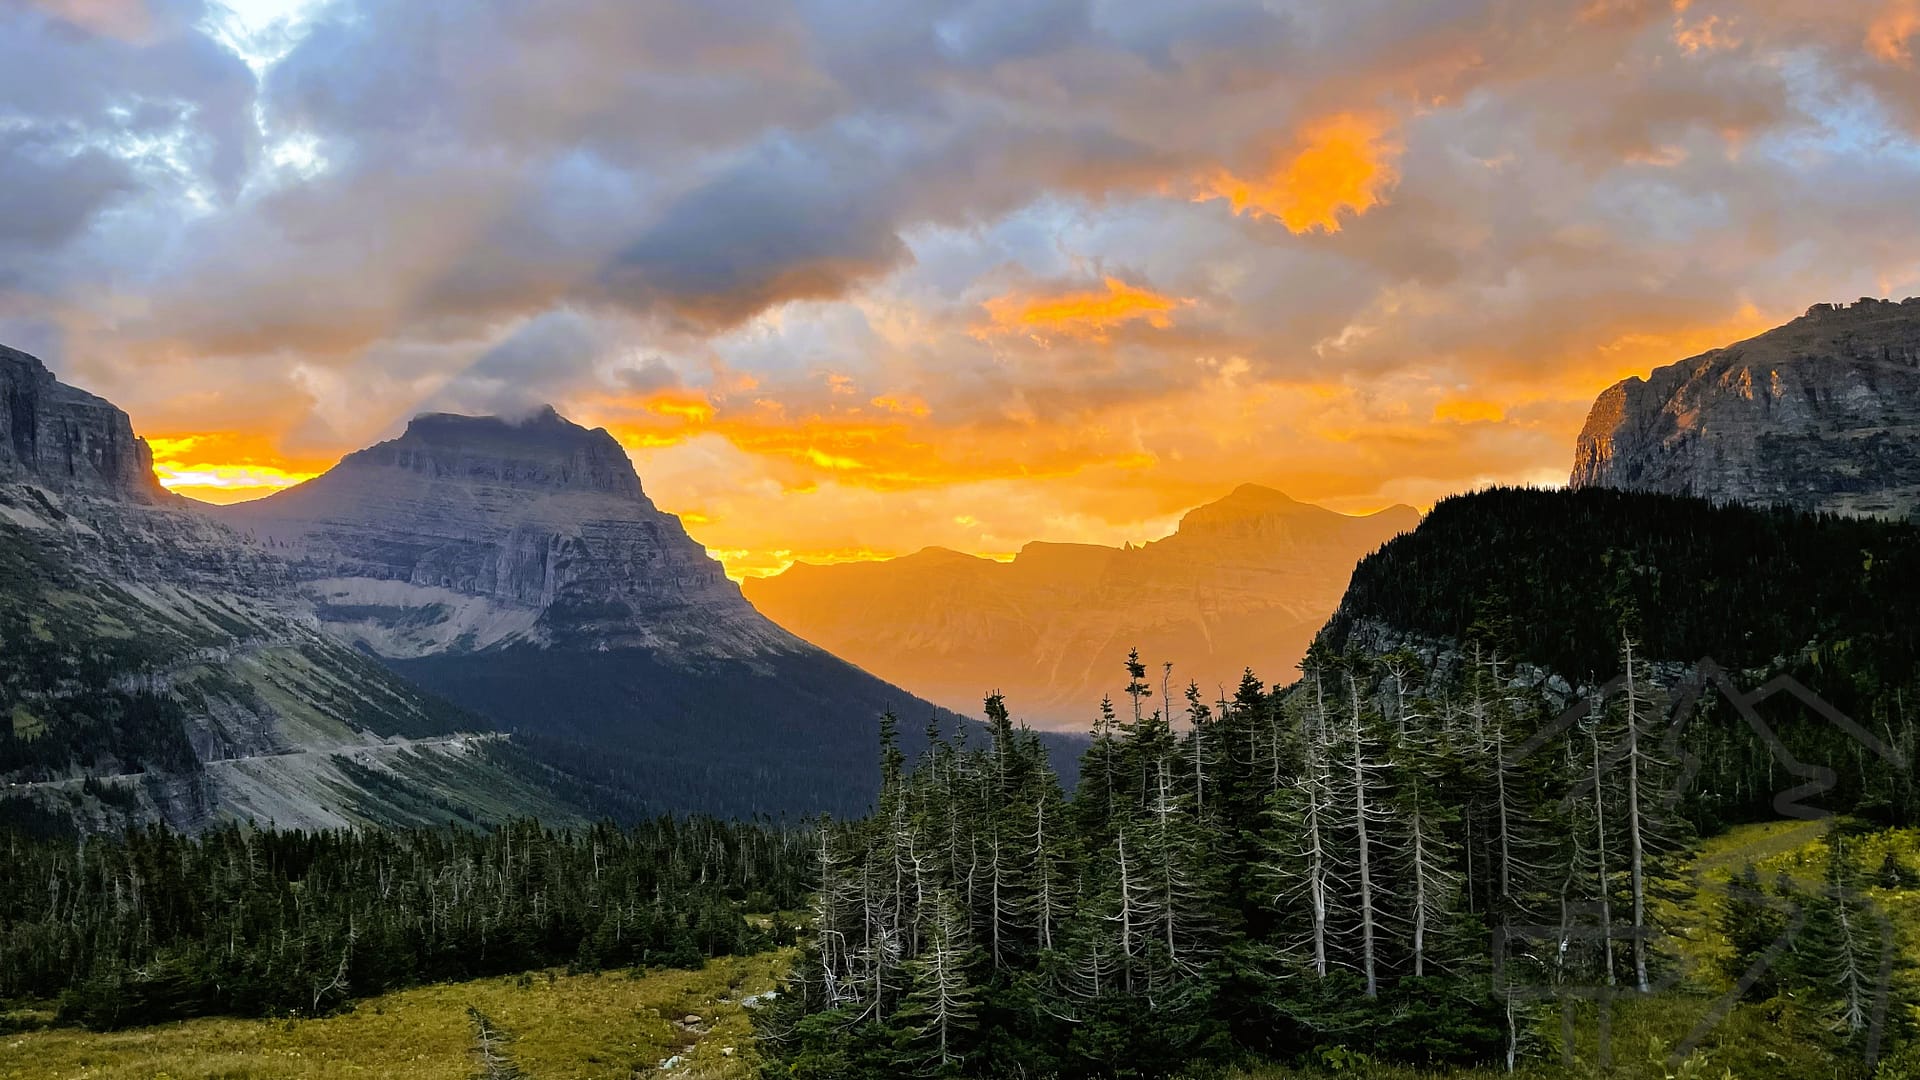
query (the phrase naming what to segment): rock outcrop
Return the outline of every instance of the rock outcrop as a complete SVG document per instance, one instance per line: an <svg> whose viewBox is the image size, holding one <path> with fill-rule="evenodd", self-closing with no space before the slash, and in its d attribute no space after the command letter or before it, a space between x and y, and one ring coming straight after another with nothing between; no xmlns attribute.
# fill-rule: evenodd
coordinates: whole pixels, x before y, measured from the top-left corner
<svg viewBox="0 0 1920 1080"><path fill-rule="evenodd" d="M150 450L144 440L137 437L126 414L105 400L58 381L39 359L23 352L0 345L0 480L25 480L52 491L109 495L142 502L158 502L171 500L154 477Z"/></svg>
<svg viewBox="0 0 1920 1080"><path fill-rule="evenodd" d="M1780 503L1808 510L1899 518L1920 516L1920 297L1897 303L1866 298L1850 306L1815 305L1804 316L1762 335L1619 382L1598 397L1578 441L1570 484L1683 494L1754 504Z"/></svg>
<svg viewBox="0 0 1920 1080"><path fill-rule="evenodd" d="M1039 725L1085 728L1101 698L1124 684L1123 661L1135 646L1149 665L1172 661L1175 683L1198 680L1208 700L1235 687L1247 666L1271 680L1287 680L1319 626L1336 607L1357 559L1420 520L1417 511L1401 505L1362 518L1343 515L1256 485L1244 485L1223 499L1188 512L1173 535L1139 547L1117 548L1083 544L1031 543L1007 564L935 548L885 562L793 566L779 576L747 582L747 597L780 624L875 672L951 707L977 709L985 692L1003 691L1013 712Z"/></svg>

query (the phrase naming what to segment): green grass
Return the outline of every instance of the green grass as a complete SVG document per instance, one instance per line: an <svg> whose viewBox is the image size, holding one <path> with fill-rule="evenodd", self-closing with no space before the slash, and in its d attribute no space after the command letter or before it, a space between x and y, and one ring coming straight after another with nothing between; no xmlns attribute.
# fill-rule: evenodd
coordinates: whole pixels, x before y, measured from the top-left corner
<svg viewBox="0 0 1920 1080"><path fill-rule="evenodd" d="M1300 1066L1267 1065L1229 1071L1222 1080L1296 1080L1334 1076L1365 1080L1494 1080L1499 1077L1545 1080L1604 1077L1614 1080L1824 1080L1913 1080L1920 1077L1920 1056L1911 1048L1890 1051L1878 1074L1832 1057L1812 1039L1818 1023L1790 1001L1737 1004L1720 1019L1713 1019L1732 985L1719 963L1731 950L1716 928L1727 882L1751 861L1767 883L1783 871L1809 886L1821 880L1829 855L1825 823L1777 822L1736 828L1705 841L1682 872L1683 881L1697 881L1701 888L1682 898L1659 901L1658 916L1671 933L1664 950L1675 965L1678 985L1649 999L1619 1001L1613 1008L1606 1056L1599 1051L1597 1007L1581 1002L1573 1009L1572 1066L1563 1050L1561 1007L1552 1002L1534 1032L1536 1044L1514 1073L1492 1068L1426 1071L1338 1056ZM1920 830L1900 828L1854 840L1855 858L1871 872L1890 848L1911 867L1920 864ZM1910 953L1920 932L1920 890L1873 889L1868 894L1893 919ZM1697 1049L1675 1062L1673 1049L1690 1041Z"/></svg>
<svg viewBox="0 0 1920 1080"><path fill-rule="evenodd" d="M746 1080L757 1065L741 997L771 989L791 958L785 952L711 961L703 970L571 975L556 971L415 988L366 1000L348 1014L305 1020L202 1019L108 1034L60 1028L0 1036L0 1075L10 1080L331 1080L402 1077L412 1080L464 1080L475 1073L474 1026L467 1010L477 1009L512 1039L506 1050L523 1072L537 1080L581 1080L651 1075L665 1059L682 1058L671 1074L685 1080ZM689 1014L701 1017L702 1023L685 1027L677 1022Z"/></svg>

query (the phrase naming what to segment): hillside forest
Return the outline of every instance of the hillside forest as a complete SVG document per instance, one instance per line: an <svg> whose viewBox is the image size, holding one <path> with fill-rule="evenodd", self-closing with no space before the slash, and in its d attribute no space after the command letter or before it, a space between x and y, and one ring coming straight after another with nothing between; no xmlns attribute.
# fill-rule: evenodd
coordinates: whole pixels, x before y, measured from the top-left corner
<svg viewBox="0 0 1920 1080"><path fill-rule="evenodd" d="M1630 998L1667 989L1684 977L1660 913L1688 884L1677 871L1687 848L1743 805L1688 796L1691 789L1752 790L1779 781L1760 733L1702 720L1695 695L1656 683L1634 636L1618 637L1618 679L1567 709L1519 685L1502 653L1480 641L1439 680L1413 655L1312 654L1298 683L1269 692L1250 673L1231 696L1175 691L1135 656L1120 704L1105 706L1070 802L997 698L986 701L994 737L982 747L941 743L909 763L888 738L881 801L871 818L822 829L812 937L785 999L759 1018L763 1052L791 1076L1161 1076L1245 1058L1509 1067L1558 1055L1550 1006L1568 995ZM1799 1004L1790 1025L1862 1075L1904 1037L1908 981L1893 960L1912 947L1883 933L1861 891L1871 876L1911 879L1906 863L1860 866L1841 828L1825 881L1746 881L1730 972L1762 971L1745 992L1758 1000L1783 995ZM1850 735L1810 728L1797 736L1853 779L1800 791L1825 812L1911 814L1910 773L1882 766L1855 773ZM1782 954L1779 908L1792 912L1796 929ZM1893 753L1912 754L1910 728Z"/></svg>

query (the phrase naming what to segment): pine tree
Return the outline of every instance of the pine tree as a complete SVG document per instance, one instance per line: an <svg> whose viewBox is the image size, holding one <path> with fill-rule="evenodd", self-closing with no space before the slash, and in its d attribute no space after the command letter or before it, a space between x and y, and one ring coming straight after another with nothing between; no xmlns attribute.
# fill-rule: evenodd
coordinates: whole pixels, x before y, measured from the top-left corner
<svg viewBox="0 0 1920 1080"><path fill-rule="evenodd" d="M929 929L921 952L906 962L910 985L898 1021L910 1037L909 1061L920 1071L954 1076L965 1058L965 1041L975 1025L978 993L971 972L980 960L972 942L967 918L950 891L934 891Z"/></svg>

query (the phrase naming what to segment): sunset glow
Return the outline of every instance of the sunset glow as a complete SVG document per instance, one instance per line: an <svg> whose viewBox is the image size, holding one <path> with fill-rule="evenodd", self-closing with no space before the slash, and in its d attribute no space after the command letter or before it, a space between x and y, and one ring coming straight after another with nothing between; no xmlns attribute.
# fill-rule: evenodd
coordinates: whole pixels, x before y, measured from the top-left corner
<svg viewBox="0 0 1920 1080"><path fill-rule="evenodd" d="M310 471L290 470L280 463L231 458L254 439L229 433L169 437L146 436L154 458L154 472L163 486L176 493L210 503L232 503L262 497L312 478L322 470L318 466Z"/></svg>
<svg viewBox="0 0 1920 1080"><path fill-rule="evenodd" d="M714 20L704 4L588 1L485 19L408 17L409 4L260 0L219 19L141 0L36 0L0 15L24 84L87 85L87 93L23 101L0 122L11 196L27 229L0 230L0 341L44 356L62 378L124 405L151 442L161 482L191 497L228 502L283 490L431 410L522 415L543 402L612 433L632 455L647 493L740 576L810 561L889 557L933 545L1001 556L1037 539L1121 544L1165 536L1186 510L1251 481L1347 512L1418 505L1488 482L1560 482L1593 397L1614 381L1741 339L1823 302L1920 293L1920 1L1904 0L1468 3L1441 19L1336 4L1281 16L1265 5L1117 5L957 6L933 32L910 10L868 11L857 35L824 4ZM463 58L425 79L421 56Z"/></svg>
<svg viewBox="0 0 1920 1080"><path fill-rule="evenodd" d="M1397 177L1392 161L1401 153L1380 118L1343 114L1309 124L1300 134L1297 145L1283 155L1269 174L1245 179L1220 169L1203 179L1197 200L1226 199L1236 214L1246 213L1276 219L1296 234L1316 230L1331 233L1340 231L1342 216L1363 214L1380 202Z"/></svg>

